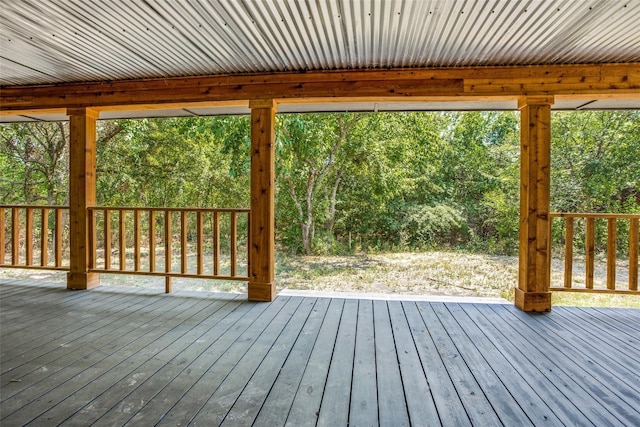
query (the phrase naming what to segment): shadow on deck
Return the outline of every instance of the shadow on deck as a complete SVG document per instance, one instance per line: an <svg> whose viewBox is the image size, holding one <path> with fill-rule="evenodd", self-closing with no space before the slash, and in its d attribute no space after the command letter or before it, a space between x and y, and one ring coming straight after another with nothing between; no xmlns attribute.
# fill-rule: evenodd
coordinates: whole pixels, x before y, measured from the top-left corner
<svg viewBox="0 0 640 427"><path fill-rule="evenodd" d="M524 314L509 304L497 304L328 298L312 296L281 296L272 303L249 303L240 295L178 292L168 295L147 290L101 287L88 292L73 292L51 284L4 280L0 285L0 424L13 427L31 422L37 425L219 425L419 425L640 425L640 310L555 307L549 314Z"/></svg>

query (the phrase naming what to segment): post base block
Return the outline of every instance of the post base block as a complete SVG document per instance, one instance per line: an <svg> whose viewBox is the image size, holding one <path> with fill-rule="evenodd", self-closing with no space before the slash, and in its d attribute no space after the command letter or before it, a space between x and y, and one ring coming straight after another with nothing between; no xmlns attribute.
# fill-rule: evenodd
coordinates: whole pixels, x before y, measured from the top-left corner
<svg viewBox="0 0 640 427"><path fill-rule="evenodd" d="M100 285L99 277L99 273L67 273L67 289L80 290L87 290L96 287Z"/></svg>
<svg viewBox="0 0 640 427"><path fill-rule="evenodd" d="M276 297L276 287L275 282L267 283L248 282L248 301L258 301L269 302L273 301Z"/></svg>
<svg viewBox="0 0 640 427"><path fill-rule="evenodd" d="M515 306L526 312L551 312L551 292L526 292L516 287L515 292Z"/></svg>

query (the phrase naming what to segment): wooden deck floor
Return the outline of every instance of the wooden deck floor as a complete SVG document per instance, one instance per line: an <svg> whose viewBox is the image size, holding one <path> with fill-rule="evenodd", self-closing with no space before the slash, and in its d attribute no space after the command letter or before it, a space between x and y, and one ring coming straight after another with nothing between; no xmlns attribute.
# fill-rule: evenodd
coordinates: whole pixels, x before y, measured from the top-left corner
<svg viewBox="0 0 640 427"><path fill-rule="evenodd" d="M28 424L48 426L183 425L331 426L472 425L484 426L561 425L640 425L640 310L556 308L549 314L524 314L510 305L297 297L279 297L274 303L248 303L240 296L179 292L171 295L123 288L100 288L87 292L69 292L56 285L5 281L0 284L0 353L0 424L7 427Z"/></svg>

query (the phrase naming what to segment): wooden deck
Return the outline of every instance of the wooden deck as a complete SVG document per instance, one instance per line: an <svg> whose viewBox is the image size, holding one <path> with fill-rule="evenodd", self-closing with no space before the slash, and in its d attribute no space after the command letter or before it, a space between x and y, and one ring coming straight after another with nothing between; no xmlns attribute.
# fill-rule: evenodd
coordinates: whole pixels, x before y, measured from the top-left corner
<svg viewBox="0 0 640 427"><path fill-rule="evenodd" d="M484 426L561 425L640 425L640 310L555 307L549 314L524 314L509 304L477 304L281 296L271 303L249 303L240 295L177 292L169 295L154 291L107 287L81 292L68 291L55 284L4 281L0 285L1 309L0 424L7 427L28 424L48 426L183 425L329 426L472 425Z"/></svg>

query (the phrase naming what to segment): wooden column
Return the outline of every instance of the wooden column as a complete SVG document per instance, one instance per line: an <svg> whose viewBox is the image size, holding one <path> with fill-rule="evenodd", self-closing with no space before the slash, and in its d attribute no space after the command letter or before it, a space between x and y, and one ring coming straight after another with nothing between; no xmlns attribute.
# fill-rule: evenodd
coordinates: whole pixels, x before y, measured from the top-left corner
<svg viewBox="0 0 640 427"><path fill-rule="evenodd" d="M524 311L551 311L550 274L549 256L550 250L549 234L550 188L550 130L551 108L553 97L528 97L519 100L519 108L521 112L521 164L519 269L518 286L515 292L515 305Z"/></svg>
<svg viewBox="0 0 640 427"><path fill-rule="evenodd" d="M96 204L96 121L98 117L98 112L88 108L68 109L70 121L69 194L70 246L70 271L67 277L67 289L89 289L99 285L99 274L88 272L90 256L88 243L91 233L87 208Z"/></svg>
<svg viewBox="0 0 640 427"><path fill-rule="evenodd" d="M249 105L251 112L251 172L250 231L249 235L250 247L249 253L250 259L248 293L248 299L254 301L272 301L276 295L276 289L274 273L275 269L274 221L275 175L275 122L276 104L272 99L267 100L252 100Z"/></svg>

